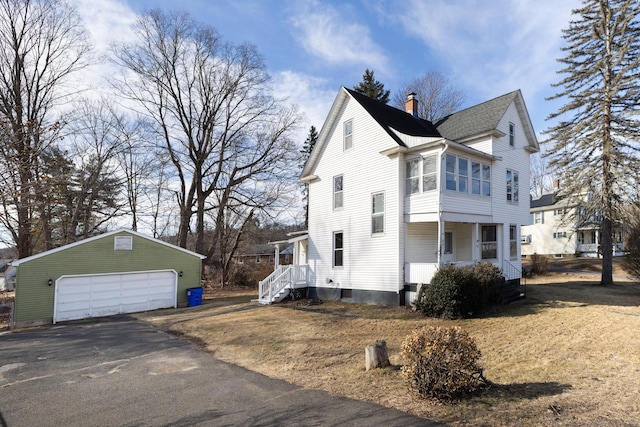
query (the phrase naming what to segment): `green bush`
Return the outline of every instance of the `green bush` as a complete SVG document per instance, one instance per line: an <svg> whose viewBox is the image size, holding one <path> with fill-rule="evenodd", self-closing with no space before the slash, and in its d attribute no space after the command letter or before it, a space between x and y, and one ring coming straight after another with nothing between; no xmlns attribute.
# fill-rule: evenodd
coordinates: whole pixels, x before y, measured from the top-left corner
<svg viewBox="0 0 640 427"><path fill-rule="evenodd" d="M425 326L417 329L404 340L402 347L403 364L402 374L411 388L415 390L421 398L432 398L442 401L454 401L472 393L487 383L482 374L482 369L478 363L481 354L472 338L463 330L459 327L443 327Z"/></svg>
<svg viewBox="0 0 640 427"><path fill-rule="evenodd" d="M432 279L430 284L421 288L415 306L426 315L433 317L440 317L449 319L462 317L464 318L473 316L485 310L491 306L501 302L501 287L504 279L499 268L490 263L477 263L471 266L462 267L448 266L439 269Z"/></svg>

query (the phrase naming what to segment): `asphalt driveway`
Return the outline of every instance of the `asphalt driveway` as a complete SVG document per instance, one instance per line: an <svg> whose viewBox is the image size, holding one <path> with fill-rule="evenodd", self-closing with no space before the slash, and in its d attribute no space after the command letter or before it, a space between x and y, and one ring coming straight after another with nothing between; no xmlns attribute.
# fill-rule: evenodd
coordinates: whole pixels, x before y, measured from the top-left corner
<svg viewBox="0 0 640 427"><path fill-rule="evenodd" d="M0 336L0 427L43 426L333 426L349 425L370 426L426 426L435 424L399 411L372 404L330 395L326 392L305 389L217 360L188 342L160 331L130 317L118 316L99 320L75 322Z"/></svg>

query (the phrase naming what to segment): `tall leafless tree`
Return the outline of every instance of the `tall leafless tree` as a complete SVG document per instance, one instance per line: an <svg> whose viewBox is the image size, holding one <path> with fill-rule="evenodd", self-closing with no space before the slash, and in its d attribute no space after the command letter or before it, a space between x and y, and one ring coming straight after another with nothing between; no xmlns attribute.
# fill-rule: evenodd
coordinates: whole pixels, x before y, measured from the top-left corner
<svg viewBox="0 0 640 427"><path fill-rule="evenodd" d="M461 106L464 100L464 93L451 85L447 77L437 71L429 71L422 75L401 86L395 94L394 93L392 104L398 108L404 109L406 100L408 94L413 93L417 94L418 104L418 115L419 117L433 122L454 112Z"/></svg>
<svg viewBox="0 0 640 427"><path fill-rule="evenodd" d="M61 0L0 0L0 120L3 130L2 168L2 200L1 223L11 235L17 247L18 257L25 257L32 254L35 232L33 220L38 211L35 206L36 200L43 198L36 193L36 172L39 157L49 145L55 141L61 125L56 108L68 101L75 89L67 85L71 76L86 66L90 49L82 23L74 9Z"/></svg>
<svg viewBox="0 0 640 427"><path fill-rule="evenodd" d="M640 6L637 0L585 0L580 8L573 11L575 18L564 32L566 56L558 61L564 66L559 72L565 77L554 86L561 89L552 99L566 99L566 103L549 117L559 121L548 130L551 147L547 150L551 168L563 178L559 196L577 202L587 212L586 217L600 217L602 265L601 285L612 284L612 239L613 225L621 220L627 189L634 186L635 173L629 170L638 164L640 125L638 118L640 106ZM590 193L594 197L583 197Z"/></svg>
<svg viewBox="0 0 640 427"><path fill-rule="evenodd" d="M270 95L269 78L261 58L252 45L233 45L225 42L213 28L200 24L185 13L167 14L152 10L141 17L135 28L138 39L135 43L114 46L115 61L129 71L115 84L120 93L140 106L144 114L154 123L158 139L162 140L177 177L176 199L179 207L178 245L185 248L195 215L195 251L212 254L205 243L206 213L215 211L214 240L221 237L224 210L234 202L260 204L262 209L274 200L264 195L271 194L274 187L272 180L280 181L289 174L285 164L296 161L297 151L289 136L298 123L298 114Z"/></svg>

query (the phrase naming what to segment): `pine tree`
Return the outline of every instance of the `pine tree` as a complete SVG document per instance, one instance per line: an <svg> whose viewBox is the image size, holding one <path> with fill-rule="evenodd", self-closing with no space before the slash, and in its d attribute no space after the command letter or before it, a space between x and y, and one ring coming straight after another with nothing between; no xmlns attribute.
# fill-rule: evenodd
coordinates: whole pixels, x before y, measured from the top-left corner
<svg viewBox="0 0 640 427"><path fill-rule="evenodd" d="M301 152L302 156L302 160L301 169L303 169L310 156L311 153L316 143L318 138L318 134L316 128L312 125L309 132L308 136L303 145ZM308 224L308 183L303 183L303 195L302 199L304 203L305 217L305 228Z"/></svg>
<svg viewBox="0 0 640 427"><path fill-rule="evenodd" d="M582 7L573 11L577 17L563 33L566 56L558 61L564 65L560 72L565 77L553 87L560 87L559 92L549 99L566 99L567 103L548 117L559 121L547 130L552 146L547 151L551 166L562 179L558 197L576 202L580 206L578 224L584 219L599 219L601 236L602 270L601 285L613 284L612 272L613 226L621 220L623 198L635 174L639 151L637 140L640 130L638 115L640 103L640 26L638 20L640 9L637 0L584 0Z"/></svg>
<svg viewBox="0 0 640 427"><path fill-rule="evenodd" d="M356 86L353 87L353 90L357 92L379 101L385 104L389 102L390 91L384 89L384 84L380 82L375 79L373 70L366 69L361 82Z"/></svg>

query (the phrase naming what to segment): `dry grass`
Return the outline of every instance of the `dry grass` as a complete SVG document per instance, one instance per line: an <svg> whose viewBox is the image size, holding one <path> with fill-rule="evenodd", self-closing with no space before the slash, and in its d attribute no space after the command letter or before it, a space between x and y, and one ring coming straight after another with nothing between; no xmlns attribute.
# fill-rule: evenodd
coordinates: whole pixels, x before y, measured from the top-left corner
<svg viewBox="0 0 640 427"><path fill-rule="evenodd" d="M263 307L247 301L256 294L225 296L206 300L202 307L147 313L139 317L164 329L193 339L217 358L309 388L322 389L335 394L378 403L434 420L457 425L509 426L514 425L608 425L623 426L640 424L640 284L627 281L605 288L594 284L594 276L563 273L528 280L526 299L516 302L485 318L453 321L429 319L406 309L328 302L309 306L292 302ZM412 329L425 324L461 325L474 338L483 354L481 362L487 378L500 385L455 405L442 405L418 400L408 390L400 375L400 350L402 342ZM366 372L364 368L364 347L378 339L386 339L392 367Z"/></svg>

